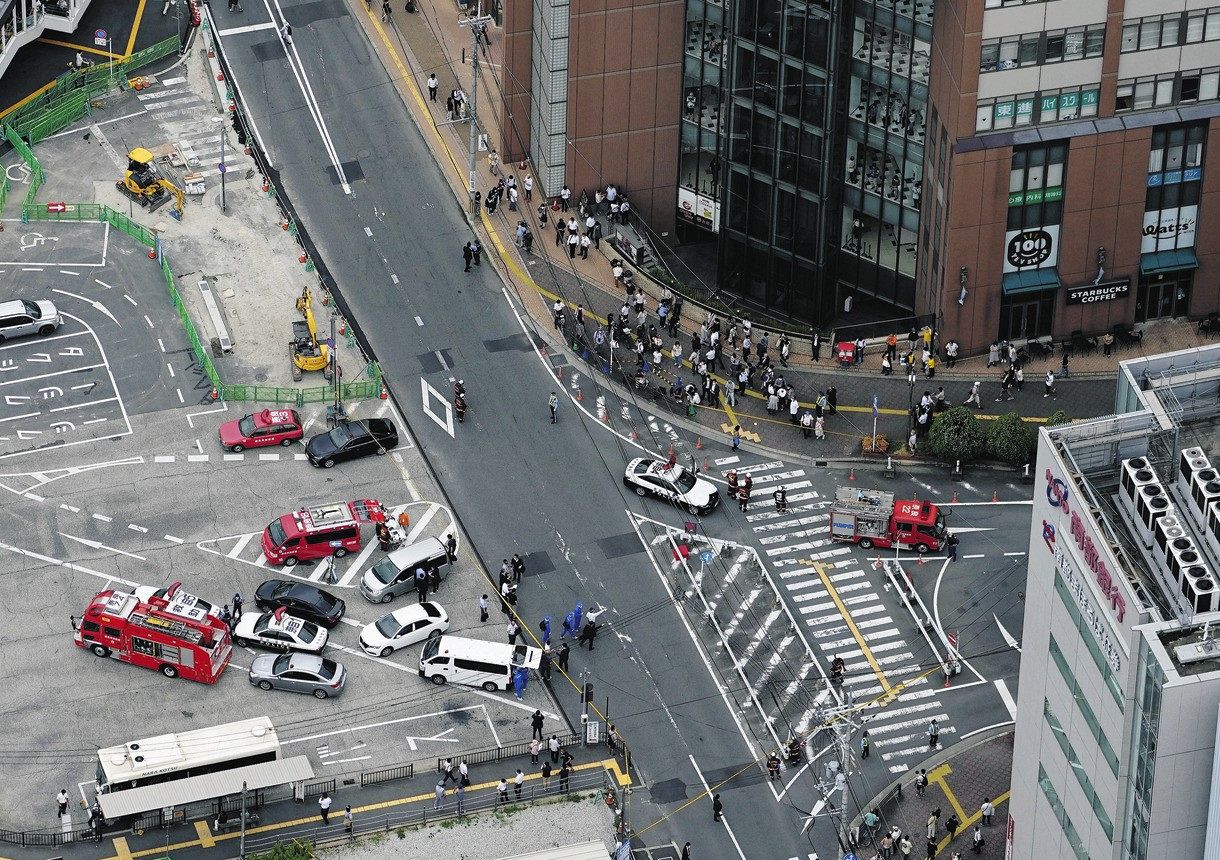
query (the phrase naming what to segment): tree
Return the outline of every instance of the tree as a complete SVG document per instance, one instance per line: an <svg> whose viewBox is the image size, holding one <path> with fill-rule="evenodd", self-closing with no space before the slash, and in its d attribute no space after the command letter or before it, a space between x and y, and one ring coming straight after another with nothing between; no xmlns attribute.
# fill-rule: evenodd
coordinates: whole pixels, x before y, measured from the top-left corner
<svg viewBox="0 0 1220 860"><path fill-rule="evenodd" d="M973 413L965 407L955 407L934 418L928 440L933 455L946 462L971 462L984 455L987 449L986 433Z"/></svg>
<svg viewBox="0 0 1220 860"><path fill-rule="evenodd" d="M1057 410L1048 417L1044 426L1048 427L1052 427L1072 423L1065 410Z"/></svg>
<svg viewBox="0 0 1220 860"><path fill-rule="evenodd" d="M1011 466L1018 467L1035 462L1037 437L1033 427L1025 422L1013 411L993 421L987 431L987 447L990 456Z"/></svg>

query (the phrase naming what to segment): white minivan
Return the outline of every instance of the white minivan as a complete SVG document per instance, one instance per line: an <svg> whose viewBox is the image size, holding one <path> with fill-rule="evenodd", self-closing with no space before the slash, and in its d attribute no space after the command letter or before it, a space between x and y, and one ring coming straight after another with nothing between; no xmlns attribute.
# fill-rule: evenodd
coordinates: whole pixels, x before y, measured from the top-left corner
<svg viewBox="0 0 1220 860"><path fill-rule="evenodd" d="M541 651L528 645L486 641L446 635L427 641L422 651L419 674L439 686L449 682L471 686L478 686L488 691L513 689L512 674L516 668L537 669L540 663Z"/></svg>
<svg viewBox="0 0 1220 860"><path fill-rule="evenodd" d="M438 580L443 580L449 568L449 557L445 544L435 537L428 537L413 544L394 550L364 573L358 588L367 601L374 603L389 603L396 597L415 589L415 571L421 567L431 576Z"/></svg>

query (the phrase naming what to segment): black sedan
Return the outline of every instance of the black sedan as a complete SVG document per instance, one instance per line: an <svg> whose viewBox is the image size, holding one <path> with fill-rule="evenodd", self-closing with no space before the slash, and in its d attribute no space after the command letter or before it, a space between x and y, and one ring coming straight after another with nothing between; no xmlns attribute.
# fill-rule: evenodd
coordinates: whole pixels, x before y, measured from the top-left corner
<svg viewBox="0 0 1220 860"><path fill-rule="evenodd" d="M313 621L327 628L333 627L342 617L346 609L345 602L329 593L307 583L274 579L262 583L255 592L256 602L259 609L268 610L285 607L291 615Z"/></svg>
<svg viewBox="0 0 1220 860"><path fill-rule="evenodd" d="M390 420L378 418L366 418L341 423L328 432L311 437L306 446L306 453L310 464L328 469L339 462L374 454L384 454L398 445L399 439L396 428Z"/></svg>

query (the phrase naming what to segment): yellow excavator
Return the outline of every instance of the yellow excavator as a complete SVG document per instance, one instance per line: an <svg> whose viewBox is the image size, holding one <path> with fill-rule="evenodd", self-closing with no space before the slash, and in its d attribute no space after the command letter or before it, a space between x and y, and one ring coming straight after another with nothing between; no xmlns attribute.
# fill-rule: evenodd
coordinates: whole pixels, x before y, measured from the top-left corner
<svg viewBox="0 0 1220 860"><path fill-rule="evenodd" d="M160 175L154 163L155 159L150 151L139 146L128 153L129 162L122 180L116 182L116 188L130 198L153 212L172 198L175 202L175 210L171 213L176 220L181 220L183 214L185 197L183 191L172 182Z"/></svg>
<svg viewBox="0 0 1220 860"><path fill-rule="evenodd" d="M297 310L305 319L292 321L293 338L290 344L290 352L293 366L292 371L294 380L300 381L303 372L322 371L325 378L329 380L331 376L329 348L325 342L319 341L312 306L312 293L307 285L295 304Z"/></svg>

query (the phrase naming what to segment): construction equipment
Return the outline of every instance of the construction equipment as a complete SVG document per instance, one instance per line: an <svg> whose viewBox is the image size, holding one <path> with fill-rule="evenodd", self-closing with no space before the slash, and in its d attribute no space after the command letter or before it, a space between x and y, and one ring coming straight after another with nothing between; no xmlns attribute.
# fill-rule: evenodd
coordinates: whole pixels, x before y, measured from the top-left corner
<svg viewBox="0 0 1220 860"><path fill-rule="evenodd" d="M312 294L307 285L294 305L304 319L292 321L293 337L290 343L290 351L293 367L293 380L300 380L303 372L322 371L325 378L329 380L332 376L329 347L318 339L315 320L312 310Z"/></svg>
<svg viewBox="0 0 1220 860"><path fill-rule="evenodd" d="M174 183L160 175L154 163L155 158L150 151L141 147L137 147L129 152L127 169L122 180L116 182L116 188L130 198L151 211L155 211L172 197L175 201L175 211L171 213L176 220L181 220L184 208L184 193Z"/></svg>

